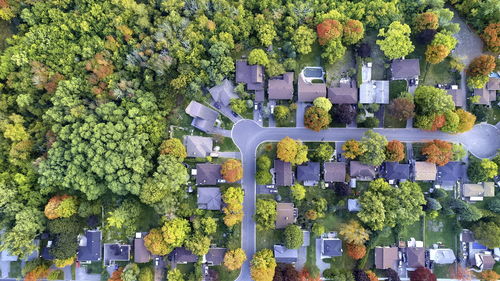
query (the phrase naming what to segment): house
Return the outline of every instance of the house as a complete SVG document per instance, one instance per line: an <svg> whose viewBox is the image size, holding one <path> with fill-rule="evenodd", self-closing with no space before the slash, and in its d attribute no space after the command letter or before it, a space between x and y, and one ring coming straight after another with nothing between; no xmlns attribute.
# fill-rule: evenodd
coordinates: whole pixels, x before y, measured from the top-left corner
<svg viewBox="0 0 500 281"><path fill-rule="evenodd" d="M276 260L277 263L288 263L293 264L297 262L298 258L298 249L289 249L282 245L274 245L274 256Z"/></svg>
<svg viewBox="0 0 500 281"><path fill-rule="evenodd" d="M301 182L306 186L314 186L319 182L320 178L320 163L318 162L307 162L306 164L297 166L297 180Z"/></svg>
<svg viewBox="0 0 500 281"><path fill-rule="evenodd" d="M391 66L392 80L403 80L418 79L420 74L420 70L419 59L393 59Z"/></svg>
<svg viewBox="0 0 500 281"><path fill-rule="evenodd" d="M452 187L456 182L461 180L466 173L466 166L461 162L449 162L443 166L437 166L437 176L436 180L444 187Z"/></svg>
<svg viewBox="0 0 500 281"><path fill-rule="evenodd" d="M194 255L192 252L187 249L183 247L177 247L169 254L168 258L172 263L177 264L181 264L194 263L198 261L198 256Z"/></svg>
<svg viewBox="0 0 500 281"><path fill-rule="evenodd" d="M406 248L408 268L414 268L425 267L425 248L423 247L409 247L407 248Z"/></svg>
<svg viewBox="0 0 500 281"><path fill-rule="evenodd" d="M437 169L436 164L424 161L416 161L415 164L415 181L435 181L436 179L437 173Z"/></svg>
<svg viewBox="0 0 500 281"><path fill-rule="evenodd" d="M275 158L274 162L275 184L278 186L291 186L293 183L293 174L291 164L290 162L286 162L276 159Z"/></svg>
<svg viewBox="0 0 500 281"><path fill-rule="evenodd" d="M228 106L230 105L230 100L233 99L237 99L238 97L234 92L234 88L235 88L232 82L227 79L224 79L221 84L218 85L213 87L208 90L212 97L215 102L223 105L227 107Z"/></svg>
<svg viewBox="0 0 500 281"><path fill-rule="evenodd" d="M102 236L102 232L98 230L87 230L84 235L79 235L79 243L77 255L77 261L83 262L100 261L102 256L101 247Z"/></svg>
<svg viewBox="0 0 500 281"><path fill-rule="evenodd" d="M217 187L204 187L202 188L198 188L197 193L197 204L199 209L210 210L221 210L222 205L222 201L220 189Z"/></svg>
<svg viewBox="0 0 500 281"><path fill-rule="evenodd" d="M191 101L189 105L186 107L185 112L193 118L191 125L200 130L204 132L208 132L212 131L217 120L218 114L215 110L209 108L195 101Z"/></svg>
<svg viewBox="0 0 500 281"><path fill-rule="evenodd" d="M264 70L263 66L259 65L248 65L247 60L236 60L236 83L245 83L248 90L255 91L262 91L263 93L264 87Z"/></svg>
<svg viewBox="0 0 500 281"><path fill-rule="evenodd" d="M334 104L358 104L358 90L356 86L355 81L351 81L348 83L340 83L339 87L329 87L327 90L328 95L328 99Z"/></svg>
<svg viewBox="0 0 500 281"><path fill-rule="evenodd" d="M205 262L211 266L217 266L222 264L223 263L225 254L227 250L226 248L210 248L208 252L205 256Z"/></svg>
<svg viewBox="0 0 500 281"><path fill-rule="evenodd" d="M42 258L46 260L54 260L54 256L52 255L50 251L54 245L54 241L50 239L44 247L43 245L40 253Z"/></svg>
<svg viewBox="0 0 500 281"><path fill-rule="evenodd" d="M298 212L297 208L295 208L293 203L277 203L276 212L277 210L276 221L276 229L283 229L290 224L291 224L295 223L298 216Z"/></svg>
<svg viewBox="0 0 500 281"><path fill-rule="evenodd" d="M482 253L476 253L474 257L474 265L480 269L481 271L486 270L492 270L496 262L491 252L486 252Z"/></svg>
<svg viewBox="0 0 500 281"><path fill-rule="evenodd" d="M189 157L208 157L213 150L213 139L209 137L196 136L186 135L188 136L184 136L183 143L186 148L188 158Z"/></svg>
<svg viewBox="0 0 500 281"><path fill-rule="evenodd" d="M359 103L366 104L370 104L374 103L381 104L389 104L389 81L381 80L371 80L371 81L360 84L360 94Z"/></svg>
<svg viewBox="0 0 500 281"><path fill-rule="evenodd" d="M116 243L112 243L110 244L104 244L104 262L106 265L112 263L116 261L129 261L130 259L130 254L131 246L129 245L125 245Z"/></svg>
<svg viewBox="0 0 500 281"><path fill-rule="evenodd" d="M484 88L478 89L474 89L474 96L480 96L480 100L476 104L490 105L492 101L496 101L496 93L500 88L500 78L496 77L490 77L488 82L487 83Z"/></svg>
<svg viewBox="0 0 500 281"><path fill-rule="evenodd" d="M144 244L144 239L145 233L139 233L136 233L136 237L134 240L134 262L137 263L146 263L150 261L151 259L151 254Z"/></svg>
<svg viewBox="0 0 500 281"><path fill-rule="evenodd" d="M327 182L345 182L346 180L346 163L344 162L325 162L324 165L324 181Z"/></svg>
<svg viewBox="0 0 500 281"><path fill-rule="evenodd" d="M336 238L328 238L322 237L321 240L321 257L322 259L327 258L342 256L342 251L343 253L342 246L342 242L340 239Z"/></svg>
<svg viewBox="0 0 500 281"><path fill-rule="evenodd" d="M462 193L463 197L468 198L468 200L473 201L482 201L484 196L485 197L494 197L495 195L495 187L493 182L484 182L480 184L464 184L462 189Z"/></svg>
<svg viewBox="0 0 500 281"><path fill-rule="evenodd" d="M348 199L347 204L349 213L350 212L357 212L361 211L361 204L360 204L358 199Z"/></svg>
<svg viewBox="0 0 500 281"><path fill-rule="evenodd" d="M310 81L306 81L304 76L301 74L298 79L298 101L301 102L312 102L318 97L326 97L327 95L326 84L323 82L319 83L315 83L315 81L314 80Z"/></svg>
<svg viewBox="0 0 500 281"><path fill-rule="evenodd" d="M357 180L364 181L370 181L374 179L376 175L376 170L374 166L362 164L361 162L357 161L350 161L350 174L351 178L356 178Z"/></svg>
<svg viewBox="0 0 500 281"><path fill-rule="evenodd" d="M430 249L429 252L429 259L435 263L438 264L451 264L455 262L456 258L454 253L452 249L446 248L440 248L436 249Z"/></svg>
<svg viewBox="0 0 500 281"><path fill-rule="evenodd" d="M473 232L467 229L463 229L461 233L460 234L460 241L464 243L471 243L475 241L474 235Z"/></svg>
<svg viewBox="0 0 500 281"><path fill-rule="evenodd" d="M385 179L389 181L400 180L408 180L410 176L410 164L403 164L396 162L384 162L382 166L381 172L381 176L385 178Z"/></svg>
<svg viewBox="0 0 500 281"><path fill-rule="evenodd" d="M452 96L454 102L456 107L463 107L464 105L465 98L463 98L464 93L465 92L457 88L459 87L455 85L453 85L450 87L452 88L447 90L447 94L451 96Z"/></svg>
<svg viewBox="0 0 500 281"><path fill-rule="evenodd" d="M273 77L268 80L268 96L269 100L290 100L293 98L294 88L293 84L294 80L294 72L287 72L279 76Z"/></svg>
<svg viewBox="0 0 500 281"><path fill-rule="evenodd" d="M208 163L201 163L196 165L196 184L199 185L216 185L221 179L221 165Z"/></svg>
<svg viewBox="0 0 500 281"><path fill-rule="evenodd" d="M395 270L397 269L399 259L398 256L398 247L376 247L375 250L375 263L376 269L387 269L391 268Z"/></svg>

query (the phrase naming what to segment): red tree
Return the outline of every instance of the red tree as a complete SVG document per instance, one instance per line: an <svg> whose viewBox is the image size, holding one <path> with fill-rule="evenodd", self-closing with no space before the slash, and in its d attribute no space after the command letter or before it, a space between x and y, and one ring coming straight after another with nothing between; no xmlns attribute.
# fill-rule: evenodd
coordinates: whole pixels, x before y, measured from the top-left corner
<svg viewBox="0 0 500 281"><path fill-rule="evenodd" d="M241 179L243 175L243 170L242 165L240 161L236 159L229 159L222 164L221 169L221 173L224 179L228 182L235 182Z"/></svg>
<svg viewBox="0 0 500 281"><path fill-rule="evenodd" d="M327 19L321 23L317 25L317 32L319 40L319 43L322 45L326 44L328 41L339 38L341 36L342 36L343 31L343 27L341 23L337 20Z"/></svg>
<svg viewBox="0 0 500 281"><path fill-rule="evenodd" d="M301 271L299 275L299 280L302 281L320 281L320 275L318 274L311 274L308 269L304 267Z"/></svg>
<svg viewBox="0 0 500 281"><path fill-rule="evenodd" d="M492 23L490 24L485 28L481 37L485 42L489 50L495 53L500 53L500 22L496 22L498 23Z"/></svg>
<svg viewBox="0 0 500 281"><path fill-rule="evenodd" d="M410 272L410 280L413 281L437 281L437 279L436 277L428 268L421 267L414 270L416 271Z"/></svg>
<svg viewBox="0 0 500 281"><path fill-rule="evenodd" d="M431 129L433 131L435 131L443 127L446 123L446 119L444 114L436 114L433 121Z"/></svg>
<svg viewBox="0 0 500 281"><path fill-rule="evenodd" d="M360 245L350 244L351 243L347 244L347 254L352 258L355 260L358 260L362 258L366 255L366 248L364 245Z"/></svg>
<svg viewBox="0 0 500 281"><path fill-rule="evenodd" d="M396 162L402 161L405 157L405 149L404 144L397 140L392 140L387 144L386 149L386 153L387 161L391 161Z"/></svg>
<svg viewBox="0 0 500 281"><path fill-rule="evenodd" d="M427 156L427 161L438 165L443 166L451 160L453 155L452 150L452 144L448 142L440 140L434 140L428 143L422 150L422 154Z"/></svg>
<svg viewBox="0 0 500 281"><path fill-rule="evenodd" d="M108 280L109 281L122 281L121 276L123 272L123 267L119 267L121 268L118 268L118 270L114 271L111 276Z"/></svg>
<svg viewBox="0 0 500 281"><path fill-rule="evenodd" d="M467 71L467 75L470 76L477 76L482 75L486 76L490 74L495 68L496 66L495 57L494 57L490 55L481 55L481 56L474 58L472 62L470 63L468 68Z"/></svg>
<svg viewBox="0 0 500 281"><path fill-rule="evenodd" d="M364 29L363 25L360 21L351 19L346 22L343 30L343 34L344 42L348 44L354 44L356 43L362 39L364 34Z"/></svg>

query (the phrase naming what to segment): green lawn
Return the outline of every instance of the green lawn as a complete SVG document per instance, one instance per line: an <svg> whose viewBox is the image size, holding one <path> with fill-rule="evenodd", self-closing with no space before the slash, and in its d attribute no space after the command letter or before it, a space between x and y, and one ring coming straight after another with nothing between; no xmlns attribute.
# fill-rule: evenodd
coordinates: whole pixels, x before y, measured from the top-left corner
<svg viewBox="0 0 500 281"><path fill-rule="evenodd" d="M390 94L389 95L391 100L396 98L399 97L401 92L404 92L408 90L407 83L405 80L391 80L389 83L389 90Z"/></svg>
<svg viewBox="0 0 500 281"><path fill-rule="evenodd" d="M309 272L313 274L319 272L319 270L316 265L316 238L311 236L311 242L309 247L307 247L307 258L305 266L309 271Z"/></svg>
<svg viewBox="0 0 500 281"><path fill-rule="evenodd" d="M239 150L237 146L234 143L232 139L233 138L225 137L224 138L216 139L218 138L214 139L214 145L219 146L221 152L238 152Z"/></svg>
<svg viewBox="0 0 500 281"><path fill-rule="evenodd" d="M500 123L500 107L498 106L492 106L492 114L488 114L487 117L487 122L490 124L496 125L499 121Z"/></svg>
<svg viewBox="0 0 500 281"><path fill-rule="evenodd" d="M296 110L290 110L290 113L287 119L285 120L275 120L276 122L276 127L295 127L296 125Z"/></svg>
<svg viewBox="0 0 500 281"><path fill-rule="evenodd" d="M241 114L240 114L243 118L248 119L254 120L253 119L253 107L251 108L249 108Z"/></svg>
<svg viewBox="0 0 500 281"><path fill-rule="evenodd" d="M212 266L211 268L219 273L219 280L222 281L232 281L236 279L239 276L240 272L239 270L230 271L225 268L225 267L221 265L222 266Z"/></svg>
<svg viewBox="0 0 500 281"><path fill-rule="evenodd" d="M421 154L421 153L422 148L427 144L423 143L413 143L412 148L413 146L413 149L414 159L418 161L423 161L427 158L425 156Z"/></svg>
<svg viewBox="0 0 500 281"><path fill-rule="evenodd" d="M445 265L441 265L435 264L432 271L433 271L437 278L452 278L450 273L453 272L454 272L456 264Z"/></svg>
<svg viewBox="0 0 500 281"><path fill-rule="evenodd" d="M283 230L271 229L273 230L267 230L261 231L257 230L256 238L256 250L258 251L265 248L272 249L275 244L279 244L283 243L282 237L283 235Z"/></svg>
<svg viewBox="0 0 500 281"><path fill-rule="evenodd" d="M9 278L20 278L22 277L21 262L22 261L13 261L15 262L10 262L10 267Z"/></svg>
<svg viewBox="0 0 500 281"><path fill-rule="evenodd" d="M422 241L424 239L423 234L422 224L422 220L420 220L410 225L403 227L403 228L399 234L398 240L404 241L408 241L409 239L413 237L414 238L418 241Z"/></svg>
<svg viewBox="0 0 500 281"><path fill-rule="evenodd" d="M372 73L372 80L382 80L386 79L386 67L384 59L385 56L376 43L378 31L373 30L368 32L362 42L369 44L371 48Z"/></svg>
<svg viewBox="0 0 500 281"><path fill-rule="evenodd" d="M103 271L104 267L103 268L103 263L102 261L100 262L92 262L89 264L85 265L85 266L87 269L87 273L90 274L99 274Z"/></svg>
<svg viewBox="0 0 500 281"><path fill-rule="evenodd" d="M321 66L321 52L322 54L321 48L318 42L316 41L312 46L312 50L309 54L303 55L299 55L297 59L297 67L295 70L295 78L296 80L298 76L304 67L309 66Z"/></svg>
<svg viewBox="0 0 500 281"><path fill-rule="evenodd" d="M425 61L425 54L426 46L420 44L416 44L415 51L407 56L407 58L418 58L420 61L420 84L425 85L429 85L434 86L439 83L440 84L456 84L460 82L457 79L460 79L458 73L456 74L452 73L450 65L450 59L448 58L442 62L434 65L430 64Z"/></svg>
<svg viewBox="0 0 500 281"><path fill-rule="evenodd" d="M345 76L343 73L351 71L353 74L356 67L352 48L348 48L343 57L332 64L325 63L326 79L327 85L339 83L340 79Z"/></svg>
<svg viewBox="0 0 500 281"><path fill-rule="evenodd" d="M346 243L342 243L343 245L343 255L339 257L334 257L326 260L330 260L331 268L340 268L349 270L350 269L354 269L354 266L355 268L357 262L348 256L347 253Z"/></svg>
<svg viewBox="0 0 500 281"><path fill-rule="evenodd" d="M188 263L186 264L177 264L176 267L178 269L185 275L190 274L188 273L194 272L195 268L195 264L193 263Z"/></svg>
<svg viewBox="0 0 500 281"><path fill-rule="evenodd" d="M444 247L453 249L456 253L457 247L459 231L456 226L455 218L440 215L437 219L433 220L426 219L425 230L425 246L430 247L436 243L441 243Z"/></svg>
<svg viewBox="0 0 500 281"><path fill-rule="evenodd" d="M404 120L398 120L398 119L393 117L389 112L388 107L384 107L384 127L387 128L405 128L406 126L406 121Z"/></svg>

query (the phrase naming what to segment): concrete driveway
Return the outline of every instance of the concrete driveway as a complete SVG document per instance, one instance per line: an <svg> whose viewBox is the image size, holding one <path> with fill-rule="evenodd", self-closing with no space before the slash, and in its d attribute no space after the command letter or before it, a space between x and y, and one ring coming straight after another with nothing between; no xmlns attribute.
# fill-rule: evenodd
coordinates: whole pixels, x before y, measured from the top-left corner
<svg viewBox="0 0 500 281"><path fill-rule="evenodd" d="M323 262L322 258L321 257L321 240L320 238L316 238L315 242L316 244L316 265L319 269L321 274L322 275L325 270L330 268L330 264L328 263Z"/></svg>

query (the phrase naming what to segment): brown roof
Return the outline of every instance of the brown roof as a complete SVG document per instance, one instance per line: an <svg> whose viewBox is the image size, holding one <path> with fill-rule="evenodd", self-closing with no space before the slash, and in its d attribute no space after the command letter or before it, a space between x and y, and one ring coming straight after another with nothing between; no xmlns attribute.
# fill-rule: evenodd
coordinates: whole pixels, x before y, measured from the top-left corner
<svg viewBox="0 0 500 281"><path fill-rule="evenodd" d="M291 224L295 222L297 217L297 209L295 208L293 203L277 203L277 207L276 208L277 212L276 221L276 229L282 229Z"/></svg>
<svg viewBox="0 0 500 281"><path fill-rule="evenodd" d="M494 77L490 77L488 83L486 84L486 88L491 91L495 91L500 90L500 78Z"/></svg>
<svg viewBox="0 0 500 281"><path fill-rule="evenodd" d="M436 180L437 170L436 164L424 161L417 161L415 164L415 180L418 181L432 181Z"/></svg>
<svg viewBox="0 0 500 281"><path fill-rule="evenodd" d="M392 77L395 79L409 79L417 77L420 75L420 71L419 60L417 59L394 59L391 65Z"/></svg>
<svg viewBox="0 0 500 281"><path fill-rule="evenodd" d="M208 252L205 257L206 261L211 264L214 265L221 265L224 259L225 254L226 252L226 248L210 248Z"/></svg>
<svg viewBox="0 0 500 281"><path fill-rule="evenodd" d="M424 267L425 265L425 248L421 247L408 247L407 250L408 268L413 268Z"/></svg>
<svg viewBox="0 0 500 281"><path fill-rule="evenodd" d="M144 239L140 238L135 238L134 243L134 262L139 263L145 263L149 262L151 258L151 254L150 253L147 249L144 244Z"/></svg>
<svg viewBox="0 0 500 281"><path fill-rule="evenodd" d="M350 176L358 178L358 180L369 180L375 178L376 174L375 167L370 165L365 165L358 161L351 161L350 164Z"/></svg>
<svg viewBox="0 0 500 281"><path fill-rule="evenodd" d="M480 104L489 105L491 102L496 100L496 90L491 90L491 91L485 88L480 88L482 89L474 89L474 96L480 96L480 99L478 103L476 104Z"/></svg>
<svg viewBox="0 0 500 281"><path fill-rule="evenodd" d="M294 88L293 89L294 72L287 72L282 75L268 79L268 98L271 100L289 100L293 98L293 94Z"/></svg>
<svg viewBox="0 0 500 281"><path fill-rule="evenodd" d="M482 270L492 270L496 262L492 255L481 254L480 256L482 260Z"/></svg>
<svg viewBox="0 0 500 281"><path fill-rule="evenodd" d="M346 163L344 162L325 162L324 165L324 180L327 182L345 182L346 168Z"/></svg>
<svg viewBox="0 0 500 281"><path fill-rule="evenodd" d="M277 186L291 186L293 183L293 174L291 164L290 162L286 162L276 159L275 158L274 163L275 181Z"/></svg>
<svg viewBox="0 0 500 281"><path fill-rule="evenodd" d="M391 268L395 270L398 259L398 248L396 247L376 247L375 250L375 264L377 269L386 269Z"/></svg>
<svg viewBox="0 0 500 281"><path fill-rule="evenodd" d="M255 93L255 102L263 102L265 100L264 91L265 90L256 90Z"/></svg>
<svg viewBox="0 0 500 281"><path fill-rule="evenodd" d="M495 196L494 191L494 183L492 182L484 182L481 184L464 184L463 187L463 196L466 197L491 197Z"/></svg>
<svg viewBox="0 0 500 281"><path fill-rule="evenodd" d="M345 84L341 84L340 87L329 87L328 90L328 97L330 101L334 104L357 104L358 102L358 89L355 87L349 87L351 86Z"/></svg>
<svg viewBox="0 0 500 281"><path fill-rule="evenodd" d="M463 101L463 100L460 96L460 95L462 92L462 90L458 89L449 89L448 91L447 89L447 94L452 96L453 100L455 104L455 106L462 107L464 106Z"/></svg>
<svg viewBox="0 0 500 281"><path fill-rule="evenodd" d="M262 65L248 65L246 60L238 60L236 63L236 83L246 83L248 90L263 90L264 86L264 71Z"/></svg>
<svg viewBox="0 0 500 281"><path fill-rule="evenodd" d="M310 102L314 101L315 98L320 97L326 97L326 92L327 92L325 83L308 83L303 80L301 76L302 75L299 75L298 82L298 101L301 102Z"/></svg>

